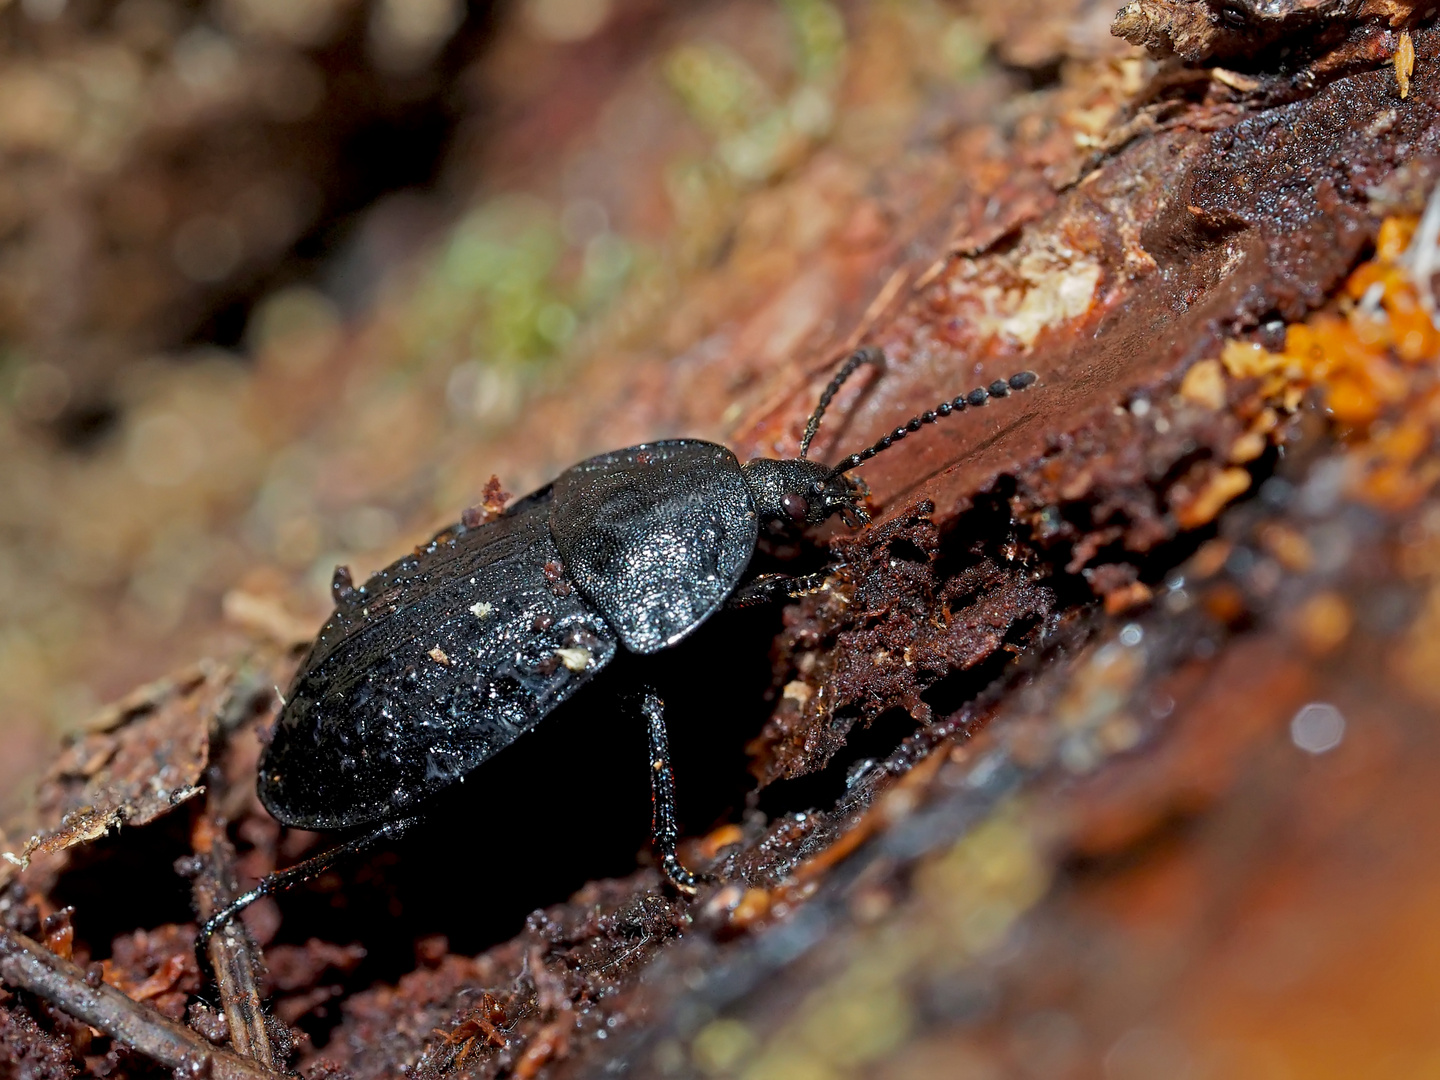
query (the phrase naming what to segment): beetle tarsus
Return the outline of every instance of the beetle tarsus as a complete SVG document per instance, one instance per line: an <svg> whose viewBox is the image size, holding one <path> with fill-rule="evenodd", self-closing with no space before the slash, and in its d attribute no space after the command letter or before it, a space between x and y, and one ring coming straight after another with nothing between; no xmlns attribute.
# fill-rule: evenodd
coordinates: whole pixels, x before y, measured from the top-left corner
<svg viewBox="0 0 1440 1080"><path fill-rule="evenodd" d="M676 853L678 827L676 818L675 785L669 752L663 701L653 689L647 687L640 698L640 709L647 722L650 756L652 796L652 844L665 877L676 890L689 897L695 894L701 879L682 864Z"/></svg>
<svg viewBox="0 0 1440 1080"><path fill-rule="evenodd" d="M690 871L680 861L674 853L663 855L661 859L661 868L668 882L681 894L692 897L697 893L699 885L707 879Z"/></svg>

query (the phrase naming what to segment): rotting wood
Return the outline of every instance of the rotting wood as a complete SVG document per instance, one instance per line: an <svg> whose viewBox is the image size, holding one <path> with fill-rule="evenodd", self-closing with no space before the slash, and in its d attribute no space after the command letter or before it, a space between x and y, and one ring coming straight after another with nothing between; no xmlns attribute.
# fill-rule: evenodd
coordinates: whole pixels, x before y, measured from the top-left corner
<svg viewBox="0 0 1440 1080"><path fill-rule="evenodd" d="M282 1074L229 1051L212 1046L196 1032L162 1016L103 982L92 985L78 966L59 957L25 935L0 926L0 980L34 994L126 1045L173 1069L194 1069L208 1059L213 1080L279 1080Z"/></svg>

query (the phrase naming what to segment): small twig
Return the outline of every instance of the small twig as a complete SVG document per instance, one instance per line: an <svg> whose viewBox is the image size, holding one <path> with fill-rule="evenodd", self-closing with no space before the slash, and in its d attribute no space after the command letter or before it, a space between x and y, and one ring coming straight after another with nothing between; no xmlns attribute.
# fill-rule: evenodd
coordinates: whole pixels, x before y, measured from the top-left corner
<svg viewBox="0 0 1440 1080"><path fill-rule="evenodd" d="M194 1070L208 1058L212 1080L281 1080L281 1074L233 1052L212 1046L197 1033L165 1017L104 982L92 986L80 968L19 933L0 926L0 981L34 993L72 1016L109 1035L112 1039L149 1057L168 1068Z"/></svg>
<svg viewBox="0 0 1440 1080"><path fill-rule="evenodd" d="M209 939L206 949L228 1025L231 1044L235 1052L249 1057L270 1068L277 1065L267 1029L256 977L257 953L248 933L240 919L233 919ZM192 845L199 859L199 870L193 880L192 891L198 915L202 923L230 903L238 891L233 869L235 853L220 822L208 811L197 819L192 832Z"/></svg>

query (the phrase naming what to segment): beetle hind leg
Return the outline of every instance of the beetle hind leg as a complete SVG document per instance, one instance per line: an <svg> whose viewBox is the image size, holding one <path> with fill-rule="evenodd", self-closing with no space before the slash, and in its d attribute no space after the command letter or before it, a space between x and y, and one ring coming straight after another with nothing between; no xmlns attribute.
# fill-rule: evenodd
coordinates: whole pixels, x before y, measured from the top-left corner
<svg viewBox="0 0 1440 1080"><path fill-rule="evenodd" d="M204 921L196 937L195 946L196 958L202 972L209 970L208 946L212 937L226 927L235 917L261 897L285 891L319 876L344 857L360 852L382 840L396 838L417 821L419 817L409 817L385 823L372 831L338 845L283 870L267 875L253 888L242 894Z"/></svg>
<svg viewBox="0 0 1440 1080"><path fill-rule="evenodd" d="M678 829L676 818L675 784L669 751L663 701L653 689L647 688L640 701L640 708L647 722L650 755L652 798L652 845L666 879L679 892L688 896L694 896L703 879L686 868L680 861L676 852Z"/></svg>

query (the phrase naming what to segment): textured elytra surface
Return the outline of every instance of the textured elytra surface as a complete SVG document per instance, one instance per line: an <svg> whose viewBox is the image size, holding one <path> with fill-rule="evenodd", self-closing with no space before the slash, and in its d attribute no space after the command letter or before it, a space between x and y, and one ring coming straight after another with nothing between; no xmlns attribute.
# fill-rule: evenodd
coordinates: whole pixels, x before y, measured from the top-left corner
<svg viewBox="0 0 1440 1080"><path fill-rule="evenodd" d="M721 445L695 440L673 440L642 445L596 456L565 471L555 482L549 522L566 571L633 653L650 653L676 642L716 611L739 581L754 551L758 527L755 505L734 453Z"/></svg>
<svg viewBox="0 0 1440 1080"><path fill-rule="evenodd" d="M281 822L311 828L346 828L400 815L507 746L597 673L615 655L616 636L582 596L558 574L559 554L548 530L551 498L547 488L494 521L444 532L426 547L377 573L331 616L299 673L260 765L259 790L266 805Z"/></svg>
<svg viewBox="0 0 1440 1080"><path fill-rule="evenodd" d="M734 453L717 444L677 439L620 450L582 462L493 521L445 530L424 548L385 568L340 602L302 666L260 765L259 791L268 809L287 824L316 828L347 828L400 815L484 762L562 703L613 658L617 636L632 651L646 654L676 642L714 612L739 581L754 551L758 523L754 503Z"/></svg>

